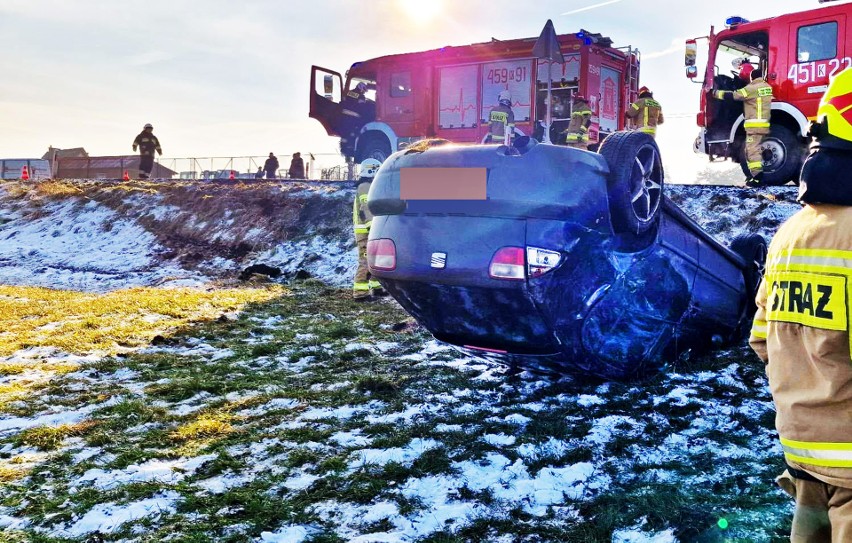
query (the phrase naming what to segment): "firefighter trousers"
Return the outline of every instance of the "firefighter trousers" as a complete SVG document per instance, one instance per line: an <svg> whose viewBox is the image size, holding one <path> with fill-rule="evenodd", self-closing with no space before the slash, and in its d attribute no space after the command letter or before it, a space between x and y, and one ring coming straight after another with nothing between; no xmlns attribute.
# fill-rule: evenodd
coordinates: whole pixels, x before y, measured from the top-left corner
<svg viewBox="0 0 852 543"><path fill-rule="evenodd" d="M763 138L766 133L765 129L748 129L746 132L746 154L747 166L753 178L763 171L763 163L762 148Z"/></svg>
<svg viewBox="0 0 852 543"><path fill-rule="evenodd" d="M360 233L356 233L355 236L358 253L358 266L355 274L353 288L353 297L358 298L366 297L370 295L370 281L371 277L367 263L366 250L368 238L368 234Z"/></svg>
<svg viewBox="0 0 852 543"><path fill-rule="evenodd" d="M791 543L843 543L852 541L852 489L834 486L820 481L813 481L793 477L788 470L776 479L780 487L795 499L796 504L790 538Z"/></svg>

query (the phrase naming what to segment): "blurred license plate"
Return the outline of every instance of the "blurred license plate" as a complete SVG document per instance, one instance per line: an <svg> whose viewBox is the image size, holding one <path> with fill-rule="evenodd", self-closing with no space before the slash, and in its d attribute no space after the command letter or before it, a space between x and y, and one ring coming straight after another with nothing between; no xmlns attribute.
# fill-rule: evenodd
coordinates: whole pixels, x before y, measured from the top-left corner
<svg viewBox="0 0 852 543"><path fill-rule="evenodd" d="M400 168L400 198L404 200L486 200L487 176L487 168Z"/></svg>

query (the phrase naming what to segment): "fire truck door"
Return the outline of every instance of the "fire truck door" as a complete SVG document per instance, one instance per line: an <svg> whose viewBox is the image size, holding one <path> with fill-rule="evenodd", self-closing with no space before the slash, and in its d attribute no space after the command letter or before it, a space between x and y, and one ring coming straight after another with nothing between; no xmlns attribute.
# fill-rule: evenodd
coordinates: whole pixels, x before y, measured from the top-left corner
<svg viewBox="0 0 852 543"><path fill-rule="evenodd" d="M380 80L379 96L377 96L377 102L383 102L384 106L380 105L382 118L393 127L397 135L406 137L419 135L413 133L415 117L415 104L411 69L386 72L385 76L387 80L383 86Z"/></svg>
<svg viewBox="0 0 852 543"><path fill-rule="evenodd" d="M796 105L806 116L813 118L816 114L819 101L827 86L830 76L852 65L852 60L849 56L852 52L846 45L847 37L845 15L837 14L814 18L804 21L798 21L790 24L787 58L788 74L777 74L782 81L785 77L793 84L788 86L788 94L779 98ZM775 85L781 81L769 81Z"/></svg>
<svg viewBox="0 0 852 543"><path fill-rule="evenodd" d="M323 125L329 135L334 136L340 135L343 121L341 110L342 88L342 78L339 73L316 66L312 66L311 73L311 81L309 107L309 117L316 119Z"/></svg>

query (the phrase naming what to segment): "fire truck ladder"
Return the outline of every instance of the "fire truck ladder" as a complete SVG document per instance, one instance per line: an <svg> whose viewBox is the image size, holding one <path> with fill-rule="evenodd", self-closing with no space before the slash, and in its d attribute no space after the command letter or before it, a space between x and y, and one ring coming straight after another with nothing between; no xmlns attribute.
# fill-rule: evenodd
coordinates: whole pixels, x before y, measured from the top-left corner
<svg viewBox="0 0 852 543"><path fill-rule="evenodd" d="M639 77L641 58L640 50L632 48L632 45L618 49L626 51L627 57L627 72L625 75L627 85L624 91L625 95L625 102L624 107L626 108L638 99Z"/></svg>

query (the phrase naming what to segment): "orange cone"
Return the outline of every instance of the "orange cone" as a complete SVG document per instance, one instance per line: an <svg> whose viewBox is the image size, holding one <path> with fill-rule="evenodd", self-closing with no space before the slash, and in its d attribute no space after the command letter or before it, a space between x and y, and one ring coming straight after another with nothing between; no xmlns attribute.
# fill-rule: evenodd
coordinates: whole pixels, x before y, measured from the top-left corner
<svg viewBox="0 0 852 543"><path fill-rule="evenodd" d="M234 170L230 170L229 178L230 180L234 180L236 178L235 176L235 172Z"/></svg>
<svg viewBox="0 0 852 543"><path fill-rule="evenodd" d="M24 165L22 168L21 177L22 180L29 180L30 178L29 172L28 170L28 166Z"/></svg>
<svg viewBox="0 0 852 543"><path fill-rule="evenodd" d="M129 175L128 170L124 170L123 177L123 181L129 181L130 179Z"/></svg>

